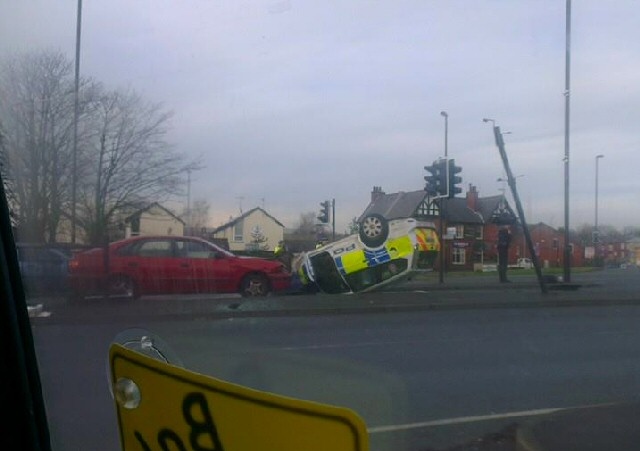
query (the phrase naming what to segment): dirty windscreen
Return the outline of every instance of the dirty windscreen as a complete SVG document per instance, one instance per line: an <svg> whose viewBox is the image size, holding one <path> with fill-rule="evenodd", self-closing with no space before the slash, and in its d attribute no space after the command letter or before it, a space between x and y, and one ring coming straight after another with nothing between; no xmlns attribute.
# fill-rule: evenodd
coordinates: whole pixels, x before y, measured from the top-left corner
<svg viewBox="0 0 640 451"><path fill-rule="evenodd" d="M640 388L640 214L638 208L639 4L635 1L560 0L340 1L256 0L0 0L0 167L21 271L41 376L53 450L272 449L327 447L385 451L500 449L584 449L623 449L635 430ZM400 247L392 221L408 220L421 227ZM420 271L394 280L415 263ZM312 272L299 266L311 255ZM340 445L322 441L335 436Z"/></svg>

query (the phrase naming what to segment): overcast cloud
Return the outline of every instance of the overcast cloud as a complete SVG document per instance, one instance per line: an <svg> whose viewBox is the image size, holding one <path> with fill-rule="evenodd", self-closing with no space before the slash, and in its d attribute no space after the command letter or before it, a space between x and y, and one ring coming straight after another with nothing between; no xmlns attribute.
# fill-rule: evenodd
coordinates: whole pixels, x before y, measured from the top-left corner
<svg viewBox="0 0 640 451"><path fill-rule="evenodd" d="M365 209L374 184L389 192L423 189L424 166L444 154L444 109L449 113L449 154L462 169L463 183L477 185L481 196L497 195L505 185L495 181L504 175L490 125L482 122L483 117L493 118L502 128L512 166L529 222L543 221L555 227L564 225L564 161L565 0L333 1L102 0L83 1L81 72L113 87L128 86L175 112L170 140L180 151L203 156L207 168L193 175L192 199L205 199L212 205L212 225L218 225L240 210L262 205L289 228L295 226L301 212L317 211L322 200L336 198L338 231ZM571 227L594 222L595 155L606 155L600 162L600 224L640 225L639 193L640 53L639 3L635 1L574 0L572 19L571 174ZM0 55L47 47L75 57L76 0L0 0Z"/></svg>

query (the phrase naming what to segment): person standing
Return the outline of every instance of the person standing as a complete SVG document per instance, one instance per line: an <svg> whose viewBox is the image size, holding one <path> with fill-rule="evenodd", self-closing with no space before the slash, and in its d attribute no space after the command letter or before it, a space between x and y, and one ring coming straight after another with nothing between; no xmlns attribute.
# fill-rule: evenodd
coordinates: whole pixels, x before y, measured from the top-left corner
<svg viewBox="0 0 640 451"><path fill-rule="evenodd" d="M506 283L510 281L507 279L508 257L508 252L511 240L511 233L508 226L503 226L498 233L498 263L499 279L501 283Z"/></svg>

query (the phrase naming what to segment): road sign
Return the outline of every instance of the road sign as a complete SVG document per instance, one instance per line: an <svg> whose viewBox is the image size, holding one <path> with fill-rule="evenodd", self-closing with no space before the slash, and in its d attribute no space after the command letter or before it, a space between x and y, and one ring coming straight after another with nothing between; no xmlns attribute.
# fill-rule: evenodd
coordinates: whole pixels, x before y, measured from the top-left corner
<svg viewBox="0 0 640 451"><path fill-rule="evenodd" d="M112 389L115 396L122 451L148 451L160 449L190 449L202 451L246 450L259 449L265 451L297 451L302 450L368 451L368 438L365 423L357 414L349 409L281 396L244 387L165 363L114 343L110 350L110 365Z"/></svg>

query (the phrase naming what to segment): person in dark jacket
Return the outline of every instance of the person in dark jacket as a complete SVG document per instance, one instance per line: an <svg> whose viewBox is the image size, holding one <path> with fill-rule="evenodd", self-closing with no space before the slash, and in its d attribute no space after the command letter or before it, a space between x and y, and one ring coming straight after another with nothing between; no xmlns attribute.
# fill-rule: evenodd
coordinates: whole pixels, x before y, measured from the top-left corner
<svg viewBox="0 0 640 451"><path fill-rule="evenodd" d="M510 281L507 279L508 257L508 252L511 240L511 233L508 226L503 226L498 233L498 241L497 245L498 249L498 265L499 279L501 283L506 283Z"/></svg>

